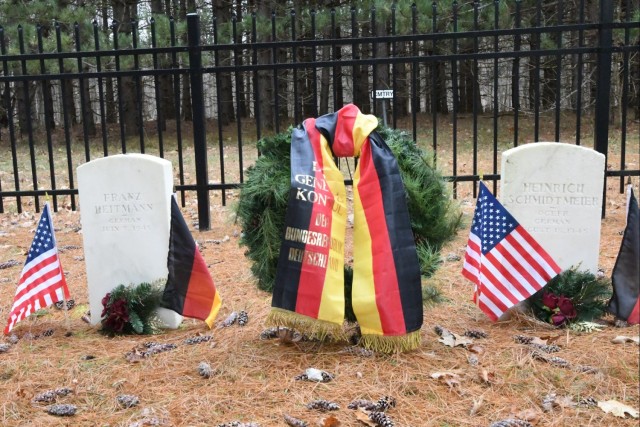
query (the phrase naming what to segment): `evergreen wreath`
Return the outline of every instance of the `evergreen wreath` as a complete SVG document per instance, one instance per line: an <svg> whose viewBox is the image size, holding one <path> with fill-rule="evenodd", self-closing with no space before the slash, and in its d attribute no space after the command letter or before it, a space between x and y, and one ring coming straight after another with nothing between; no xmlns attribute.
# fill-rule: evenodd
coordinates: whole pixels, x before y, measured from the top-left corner
<svg viewBox="0 0 640 427"><path fill-rule="evenodd" d="M261 155L247 171L236 209L237 219L243 231L240 243L247 248L245 255L252 261L251 270L259 288L269 292L273 290L281 241L283 234L290 184L290 144L293 127L286 131L257 141ZM453 201L444 179L434 165L433 155L417 147L407 132L379 126L377 130L396 156L405 188L409 213L422 273L426 277L433 275L441 262L440 257L441 246L452 238L461 225L461 213L457 204ZM351 266L345 265L346 320L355 320L350 301L352 278ZM440 297L437 289L425 294Z"/></svg>
<svg viewBox="0 0 640 427"><path fill-rule="evenodd" d="M539 319L559 327L585 322L589 322L604 315L607 310L607 303L612 294L610 280L604 277L598 278L589 271L579 271L575 268L571 268L560 273L547 283L545 287L533 295L529 299L534 315Z"/></svg>
<svg viewBox="0 0 640 427"><path fill-rule="evenodd" d="M126 286L121 284L105 295L102 300L103 310L101 316L101 331L109 335L138 334L155 334L159 328L159 321L154 312L160 306L164 289L164 281L157 281L152 284L148 283Z"/></svg>

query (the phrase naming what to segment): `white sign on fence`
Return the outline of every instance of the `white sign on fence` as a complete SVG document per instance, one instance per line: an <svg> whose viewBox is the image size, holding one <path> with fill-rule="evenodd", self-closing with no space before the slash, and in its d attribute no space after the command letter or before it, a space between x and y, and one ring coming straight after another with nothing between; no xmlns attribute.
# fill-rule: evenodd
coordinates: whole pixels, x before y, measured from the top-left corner
<svg viewBox="0 0 640 427"><path fill-rule="evenodd" d="M393 99L393 90L376 90L371 92L371 97L375 99Z"/></svg>

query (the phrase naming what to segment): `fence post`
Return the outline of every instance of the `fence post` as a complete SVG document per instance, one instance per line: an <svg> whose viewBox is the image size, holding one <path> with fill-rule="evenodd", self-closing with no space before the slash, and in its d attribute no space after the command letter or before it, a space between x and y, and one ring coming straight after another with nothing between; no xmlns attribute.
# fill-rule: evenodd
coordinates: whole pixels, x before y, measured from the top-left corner
<svg viewBox="0 0 640 427"><path fill-rule="evenodd" d="M606 159L608 151L609 112L610 104L611 74L612 48L612 30L609 25L613 22L613 4L612 0L600 0L600 16L599 45L597 61L597 67L598 71L596 92L595 109L594 147L596 151L605 155L605 174L603 192L602 217L605 217L606 195L607 188L606 181Z"/></svg>
<svg viewBox="0 0 640 427"><path fill-rule="evenodd" d="M204 92L203 83L199 17L197 13L189 13L187 17L188 45L189 57L189 71L191 92L194 148L196 175L196 189L198 204L198 215L199 231L210 230L210 205L208 185L208 168L205 123L205 112L203 92Z"/></svg>

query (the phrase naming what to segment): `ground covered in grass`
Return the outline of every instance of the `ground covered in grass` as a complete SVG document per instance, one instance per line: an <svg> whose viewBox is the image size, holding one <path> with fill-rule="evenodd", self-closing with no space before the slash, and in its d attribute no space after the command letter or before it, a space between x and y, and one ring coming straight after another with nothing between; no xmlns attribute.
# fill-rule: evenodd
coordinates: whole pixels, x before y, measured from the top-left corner
<svg viewBox="0 0 640 427"><path fill-rule="evenodd" d="M612 316L604 319L605 328L588 334L554 328L521 314L499 323L491 323L470 301L472 286L460 275L465 246L468 231L466 227L444 248L442 268L428 282L440 289L445 301L425 309L421 348L408 353L387 355L362 352L345 342L307 342L294 336L261 340L271 296L256 287L239 243L240 233L229 207L221 206L219 196L212 196L212 230L195 231L197 207L190 198L182 211L199 243L224 302L217 320L222 321L233 311L247 311L249 323L209 330L203 322L187 319L179 329L152 336L106 337L82 319L89 307L79 212L61 210L53 216L63 266L75 305L68 314L53 307L20 323L14 330L15 337L3 337L5 352L0 353L0 424L10 426L141 426L145 425L210 426L236 421L267 426L285 426L285 415L306 421L311 426L366 426L361 411L347 408L356 399L376 400L391 395L397 403L385 411L396 426L487 426L496 421L518 418L537 426L637 426L639 421L628 414L623 418L604 411L596 403L614 400L639 410L639 348L634 342L614 343L616 336L639 336L639 327L615 327ZM0 214L0 320L4 325L10 309L21 268L39 216L30 205L21 213ZM625 197L617 192L618 184L610 179L605 219L602 226L600 268L610 277L624 227ZM459 184L458 196L467 225L475 203L467 184ZM313 382L295 379L311 367L326 371L334 377L329 382ZM65 418L49 415L46 410L53 404L75 404L78 412ZM441 343L442 328L473 342L453 347ZM340 408L326 413L306 406L319 398L336 403ZM558 349L555 353L536 352L528 337ZM487 337L462 335L469 331L482 331ZM122 395L136 396L138 404L126 400ZM70 390L44 395L47 391L66 388ZM199 336L203 337L193 344L184 341ZM165 346L149 346L150 341ZM150 348L167 350L153 353Z"/></svg>

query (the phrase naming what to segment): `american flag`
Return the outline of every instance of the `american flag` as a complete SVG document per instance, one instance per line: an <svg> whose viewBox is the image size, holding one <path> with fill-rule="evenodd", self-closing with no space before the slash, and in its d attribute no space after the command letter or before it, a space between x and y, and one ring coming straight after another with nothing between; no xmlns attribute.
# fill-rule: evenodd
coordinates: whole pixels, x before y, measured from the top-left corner
<svg viewBox="0 0 640 427"><path fill-rule="evenodd" d="M4 330L5 335L9 333L18 322L38 310L59 301L69 298L69 293L58 255L53 226L48 203L46 203L35 233L25 264L21 273L18 286L7 324Z"/></svg>
<svg viewBox="0 0 640 427"><path fill-rule="evenodd" d="M552 278L562 270L549 255L489 191L481 181L480 188L467 246L462 274L475 284L473 300L484 313L494 321L511 307L524 300L538 291Z"/></svg>

